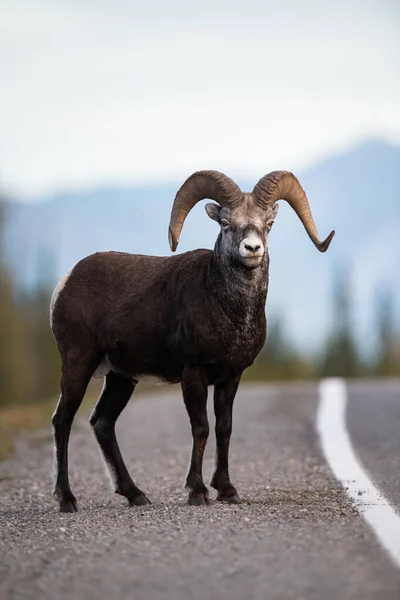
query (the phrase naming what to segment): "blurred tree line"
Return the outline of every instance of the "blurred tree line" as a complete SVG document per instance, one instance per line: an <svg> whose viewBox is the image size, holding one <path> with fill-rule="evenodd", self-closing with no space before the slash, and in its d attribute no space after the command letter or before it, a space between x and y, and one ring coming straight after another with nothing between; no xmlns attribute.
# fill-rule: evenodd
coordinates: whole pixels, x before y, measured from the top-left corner
<svg viewBox="0 0 400 600"><path fill-rule="evenodd" d="M349 287L349 279L344 272L339 272L334 279L332 289L333 306L332 329L319 356L309 356L295 349L286 337L281 319L269 319L267 344L252 367L245 373L245 379L280 380L310 379L325 376L357 377L400 376L400 332L396 332L392 297L388 291L381 291L376 300L376 330L370 334L377 337L376 349L372 358L365 357L356 341L352 325L351 293ZM60 359L49 325L49 303L54 282L44 276L34 291L22 294L16 290L13 279L0 254L0 405L15 403L26 403L46 400L59 394ZM6 218L4 207L0 197L0 250L2 246L1 231L2 219Z"/></svg>
<svg viewBox="0 0 400 600"><path fill-rule="evenodd" d="M247 378L266 379L307 379L326 377L360 378L365 377L400 376L400 331L396 327L393 297L388 289L379 290L375 302L375 327L371 334L373 350L372 356L365 355L355 337L352 320L350 277L345 269L337 272L333 279L332 292L332 318L331 330L318 356L305 354L295 350L285 336L280 319L269 320L267 342L265 347L251 368Z"/></svg>
<svg viewBox="0 0 400 600"><path fill-rule="evenodd" d="M1 252L0 257L0 405L15 403L25 403L48 399L52 396L58 394L59 386L60 363L57 351L49 325L49 304L51 293L50 285L44 280L35 290L28 294L17 293L12 276L5 264ZM5 206L0 197L0 250L2 246L2 225L6 216Z"/></svg>

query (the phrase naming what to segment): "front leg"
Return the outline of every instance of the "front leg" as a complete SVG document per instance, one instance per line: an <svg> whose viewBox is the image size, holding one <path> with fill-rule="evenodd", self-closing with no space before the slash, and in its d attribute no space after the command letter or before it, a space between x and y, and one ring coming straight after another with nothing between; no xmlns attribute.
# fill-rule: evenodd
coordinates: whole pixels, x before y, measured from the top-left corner
<svg viewBox="0 0 400 600"><path fill-rule="evenodd" d="M203 481L202 470L203 456L209 433L209 427L207 415L207 384L204 376L200 370L194 367L186 367L183 372L182 385L183 396L185 404L190 420L193 438L193 445L190 466L186 481L186 487L189 491L188 503L192 505L203 505L208 504L209 500L208 490Z"/></svg>
<svg viewBox="0 0 400 600"><path fill-rule="evenodd" d="M218 495L217 500L237 504L241 502L235 487L230 483L228 459L230 439L232 430L232 413L233 403L241 377L241 373L228 381L221 384L215 385L214 394L214 408L216 419L216 425L215 429L216 439L216 449L215 468L211 482L211 486L218 491Z"/></svg>

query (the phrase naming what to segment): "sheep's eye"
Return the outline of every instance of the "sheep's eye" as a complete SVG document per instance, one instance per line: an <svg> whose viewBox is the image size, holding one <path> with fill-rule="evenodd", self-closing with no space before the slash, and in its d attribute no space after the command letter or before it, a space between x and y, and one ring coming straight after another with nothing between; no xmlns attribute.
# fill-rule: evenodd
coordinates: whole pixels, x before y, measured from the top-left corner
<svg viewBox="0 0 400 600"><path fill-rule="evenodd" d="M229 227L229 223L225 220L222 220L221 223L222 228L227 229Z"/></svg>
<svg viewBox="0 0 400 600"><path fill-rule="evenodd" d="M267 224L268 230L270 230L272 228L274 221L269 221Z"/></svg>

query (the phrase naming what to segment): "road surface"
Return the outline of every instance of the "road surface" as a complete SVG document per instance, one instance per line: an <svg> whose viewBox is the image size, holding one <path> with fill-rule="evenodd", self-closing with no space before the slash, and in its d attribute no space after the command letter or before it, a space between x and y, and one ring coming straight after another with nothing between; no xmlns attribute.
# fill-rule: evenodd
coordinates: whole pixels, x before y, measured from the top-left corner
<svg viewBox="0 0 400 600"><path fill-rule="evenodd" d="M112 493L93 435L87 422L77 418L70 443L70 469L72 489L78 500L78 514L60 514L50 496L52 451L50 440L37 446L23 441L14 459L0 465L0 599L83 599L185 600L354 599L400 599L400 571L370 525L335 477L325 455L316 424L320 401L319 385L297 384L282 386L241 385L235 404L231 457L231 477L244 502L239 507L213 502L209 507L188 507L183 487L191 446L189 422L177 387L131 401L118 423L117 432L123 453L134 480L154 503L148 507L128 507L124 499ZM352 383L347 386L346 427L354 451L373 484L381 491L393 511L394 519L400 519L400 381ZM205 456L204 473L208 483L215 445L211 434ZM360 503L366 490L359 489ZM213 424L211 401L208 413Z"/></svg>

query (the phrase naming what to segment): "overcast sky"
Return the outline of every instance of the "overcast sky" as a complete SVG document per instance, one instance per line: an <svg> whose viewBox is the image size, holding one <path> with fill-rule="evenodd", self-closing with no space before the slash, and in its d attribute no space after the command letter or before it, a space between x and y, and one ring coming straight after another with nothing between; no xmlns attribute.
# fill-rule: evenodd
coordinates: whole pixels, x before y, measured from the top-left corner
<svg viewBox="0 0 400 600"><path fill-rule="evenodd" d="M182 181L194 170L205 168L221 169L231 175L258 177L275 168L302 170L320 158L373 136L400 143L400 2L396 0L275 1L263 0L209 0L193 2L186 0L112 0L0 0L0 188L26 198L68 187L83 187L108 183Z"/></svg>

